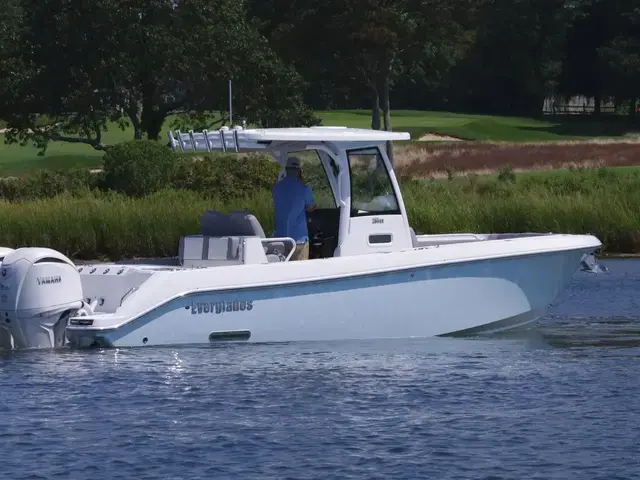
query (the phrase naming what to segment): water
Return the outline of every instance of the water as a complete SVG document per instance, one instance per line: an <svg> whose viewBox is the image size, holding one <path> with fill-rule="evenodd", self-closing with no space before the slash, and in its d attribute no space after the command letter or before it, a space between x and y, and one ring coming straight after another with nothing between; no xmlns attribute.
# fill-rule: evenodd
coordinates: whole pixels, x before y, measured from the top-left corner
<svg viewBox="0 0 640 480"><path fill-rule="evenodd" d="M580 273L535 333L495 339L439 339L166 349L10 353L0 357L0 445L2 454L1 479L190 479L235 478L349 479L354 478L415 479L419 478L458 479L598 479L637 478L640 473L637 446L640 442L640 260L604 261L611 271L603 275Z"/></svg>

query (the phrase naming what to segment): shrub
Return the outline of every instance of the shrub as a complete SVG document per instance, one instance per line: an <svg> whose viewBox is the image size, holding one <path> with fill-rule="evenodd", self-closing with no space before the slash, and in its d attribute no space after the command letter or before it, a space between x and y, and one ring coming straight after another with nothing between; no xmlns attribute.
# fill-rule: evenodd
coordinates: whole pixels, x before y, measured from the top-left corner
<svg viewBox="0 0 640 480"><path fill-rule="evenodd" d="M516 176L512 166L510 165L506 165L500 169L498 176L498 180L504 182L508 182L515 183L516 179Z"/></svg>
<svg viewBox="0 0 640 480"><path fill-rule="evenodd" d="M135 197L148 195L168 186L173 175L176 165L175 154L168 148L159 142L144 140L134 140L115 145L109 148L104 155L104 187Z"/></svg>
<svg viewBox="0 0 640 480"><path fill-rule="evenodd" d="M196 191L209 197L213 197L223 200L243 198L254 195L256 191L270 190L276 181L280 166L270 157L256 153L241 157L237 155L209 156L202 158L182 157L178 163L171 180L172 188Z"/></svg>
<svg viewBox="0 0 640 480"><path fill-rule="evenodd" d="M105 160L106 171L93 173L86 170L52 171L42 171L27 177L0 178L0 198L12 202L52 197L65 192L73 196L93 190L113 191L134 197L144 196L168 187L197 192L208 198L214 197L221 200L239 199L254 195L258 191L270 191L277 179L281 167L269 156L258 154L251 154L244 157L236 155L212 156L201 158L190 156L171 155L167 157L162 151L163 158L157 163L165 166L164 172L151 167L148 156L136 164L131 160L135 157L134 152L138 147L127 149L125 155Z"/></svg>
<svg viewBox="0 0 640 480"><path fill-rule="evenodd" d="M40 171L29 177L12 177L0 179L0 198L10 201L32 200L42 198L50 198L65 192L73 196L83 195L94 189L99 188L102 183L102 175L82 169L65 171Z"/></svg>

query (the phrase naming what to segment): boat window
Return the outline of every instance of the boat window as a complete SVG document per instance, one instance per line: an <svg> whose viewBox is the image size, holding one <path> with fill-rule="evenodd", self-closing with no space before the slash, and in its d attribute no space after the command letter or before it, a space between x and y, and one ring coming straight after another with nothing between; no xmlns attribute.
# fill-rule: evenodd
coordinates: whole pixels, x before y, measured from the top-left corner
<svg viewBox="0 0 640 480"><path fill-rule="evenodd" d="M305 183L311 187L317 208L324 209L330 208L333 209L337 208L336 203L326 172L321 162L319 154L316 150L304 150L295 152L288 152L288 156L294 156L300 159L303 171L303 179Z"/></svg>
<svg viewBox="0 0 640 480"><path fill-rule="evenodd" d="M367 148L347 151L350 172L351 186L351 216L360 216L384 214L400 214L398 201L392 185L390 177L384 163L383 158L378 148Z"/></svg>

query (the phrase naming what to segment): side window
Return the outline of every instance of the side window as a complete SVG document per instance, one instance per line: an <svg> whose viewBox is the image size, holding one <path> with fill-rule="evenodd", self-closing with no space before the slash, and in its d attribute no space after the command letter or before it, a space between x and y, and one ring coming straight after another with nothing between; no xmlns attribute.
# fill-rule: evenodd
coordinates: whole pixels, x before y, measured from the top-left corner
<svg viewBox="0 0 640 480"><path fill-rule="evenodd" d="M300 159L303 172L302 174L304 182L311 187L317 208L336 209L336 203L334 197L327 175L316 150L306 150L298 152L289 152L288 156L294 156Z"/></svg>
<svg viewBox="0 0 640 480"><path fill-rule="evenodd" d="M399 214L399 204L382 157L378 148L366 148L368 149L351 150L347 152L349 164L351 181L351 216L359 216L383 214Z"/></svg>

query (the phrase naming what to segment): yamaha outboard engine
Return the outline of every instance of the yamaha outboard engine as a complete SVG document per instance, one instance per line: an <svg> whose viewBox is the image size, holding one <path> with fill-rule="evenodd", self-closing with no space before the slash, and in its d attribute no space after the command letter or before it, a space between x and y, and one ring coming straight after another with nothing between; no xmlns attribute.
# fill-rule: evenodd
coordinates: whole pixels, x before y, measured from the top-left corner
<svg viewBox="0 0 640 480"><path fill-rule="evenodd" d="M0 328L0 350L8 350L12 349L13 345L12 338L8 331L4 328ZM14 249L4 247L0 247L0 265L6 255L14 251ZM3 295L4 285L1 280L1 275L0 277L0 297Z"/></svg>
<svg viewBox="0 0 640 480"><path fill-rule="evenodd" d="M10 253L15 251L15 250L10 248L4 247L0 247L0 263L3 261L4 257Z"/></svg>
<svg viewBox="0 0 640 480"><path fill-rule="evenodd" d="M21 248L7 254L0 265L0 327L9 334L15 348L52 348L64 345L66 327L69 316L75 313L83 304L83 295L80 275L72 261L59 252L46 248Z"/></svg>

